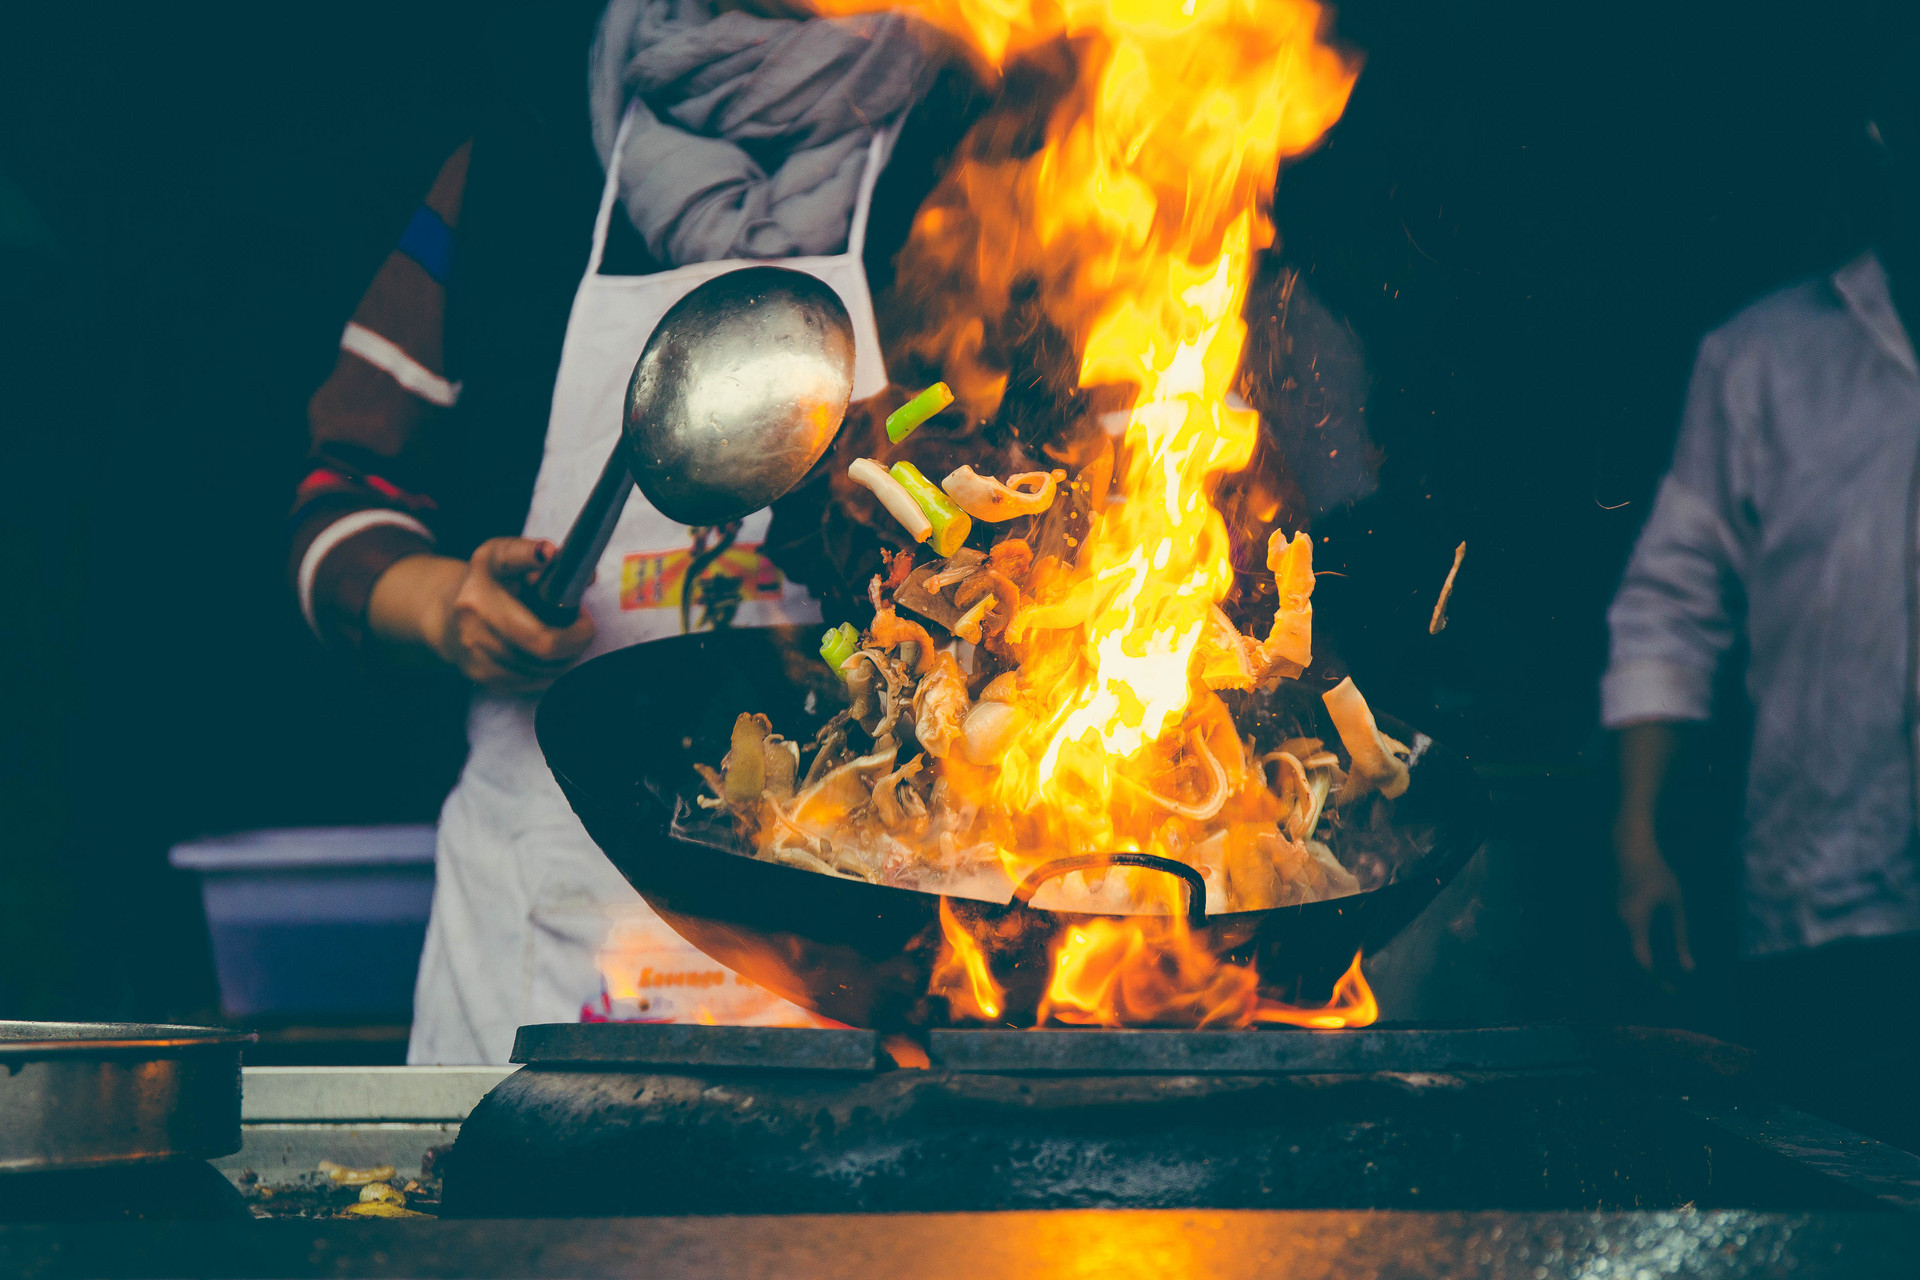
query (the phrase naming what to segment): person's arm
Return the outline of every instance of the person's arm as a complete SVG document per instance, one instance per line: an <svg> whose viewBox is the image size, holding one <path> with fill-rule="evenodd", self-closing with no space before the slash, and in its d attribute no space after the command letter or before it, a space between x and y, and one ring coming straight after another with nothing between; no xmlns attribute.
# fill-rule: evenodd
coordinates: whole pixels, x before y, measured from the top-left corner
<svg viewBox="0 0 1920 1280"><path fill-rule="evenodd" d="M1700 351L1672 469L1664 480L1608 614L1611 652L1601 688L1602 723L1617 734L1619 792L1613 830L1616 871L1616 907L1637 963L1653 971L1655 930L1664 919L1679 966L1693 969L1682 890L1658 838L1657 812L1680 742L1681 726L1709 719L1714 672L1736 634L1734 604L1745 559L1735 497L1741 486L1739 407L1745 399L1727 352L1711 337Z"/></svg>
<svg viewBox="0 0 1920 1280"><path fill-rule="evenodd" d="M465 560L436 554L432 522L437 506L424 491L414 442L459 399L460 384L445 377L443 353L445 288L463 196L469 147L463 145L446 161L393 251L379 270L344 331L335 369L308 405L312 445L292 516L291 577L301 612L319 639L335 647L443 661L477 683L502 691L523 692L545 687L590 641L594 626L584 614L564 631L546 626L519 602L516 592L544 563L552 547L517 537L491 540Z"/></svg>
<svg viewBox="0 0 1920 1280"><path fill-rule="evenodd" d="M1616 867L1616 906L1637 962L1647 971L1654 971L1653 942L1654 919L1666 911L1676 957L1683 970L1694 969L1687 933L1682 887L1658 844L1657 812L1679 747L1681 728L1676 722L1651 721L1623 726L1617 733L1619 797L1613 832Z"/></svg>
<svg viewBox="0 0 1920 1280"><path fill-rule="evenodd" d="M468 562L427 553L400 558L383 571L371 588L367 610L367 636L390 651L442 660L476 683L501 692L535 692L548 686L586 647L594 634L592 619L584 612L564 631L544 625L517 597L517 588L534 578L556 550L551 542L499 537L482 544Z"/></svg>

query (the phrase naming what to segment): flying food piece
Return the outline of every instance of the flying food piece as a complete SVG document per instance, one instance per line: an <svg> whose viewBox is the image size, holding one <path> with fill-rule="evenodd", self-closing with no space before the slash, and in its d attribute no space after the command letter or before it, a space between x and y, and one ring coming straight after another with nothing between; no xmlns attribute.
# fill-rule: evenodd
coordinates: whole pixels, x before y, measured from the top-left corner
<svg viewBox="0 0 1920 1280"><path fill-rule="evenodd" d="M869 489L917 542L926 542L933 533L933 524L920 505L900 482L875 460L862 457L848 466L848 474L851 479Z"/></svg>
<svg viewBox="0 0 1920 1280"><path fill-rule="evenodd" d="M927 388L889 415L885 422L886 434L891 442L898 443L924 423L953 403L955 395L944 381L938 382Z"/></svg>
<svg viewBox="0 0 1920 1280"><path fill-rule="evenodd" d="M1447 574L1430 620L1429 633L1435 635L1445 629L1447 622L1446 610L1457 574L1464 559L1467 545L1463 542L1456 547L1451 567Z"/></svg>
<svg viewBox="0 0 1920 1280"><path fill-rule="evenodd" d="M962 465L942 480L941 488L970 516L990 524L1046 512L1052 505L1065 471L1019 473L1003 482L994 477L978 475L970 466Z"/></svg>
<svg viewBox="0 0 1920 1280"><path fill-rule="evenodd" d="M1336 802L1345 803L1375 789L1388 800L1404 794L1410 782L1410 772L1407 765L1395 752L1405 752L1407 748L1380 733L1370 708L1349 676L1323 695L1323 701L1352 760L1352 768Z"/></svg>
<svg viewBox="0 0 1920 1280"><path fill-rule="evenodd" d="M1272 689L1281 678L1298 678L1311 662L1312 608L1310 598L1314 588L1311 537L1304 532L1296 533L1289 542L1278 528L1270 535L1266 565L1274 574L1279 601L1267 640L1259 643L1246 639L1255 686Z"/></svg>

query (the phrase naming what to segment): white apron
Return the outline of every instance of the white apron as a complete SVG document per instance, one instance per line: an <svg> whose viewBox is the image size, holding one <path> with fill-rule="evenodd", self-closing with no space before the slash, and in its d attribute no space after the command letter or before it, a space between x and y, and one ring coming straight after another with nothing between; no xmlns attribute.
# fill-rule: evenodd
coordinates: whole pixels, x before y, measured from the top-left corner
<svg viewBox="0 0 1920 1280"><path fill-rule="evenodd" d="M470 757L441 814L432 913L417 982L409 1062L421 1064L505 1063L517 1028L523 1024L605 1019L768 1023L805 1021L809 1015L733 974L686 943L659 920L588 837L551 776L533 734L534 699L481 693L469 714ZM699 283L751 263L741 259L704 263L639 277L600 275L627 123L622 123L599 207L588 266L569 314L543 458L523 536L562 541L618 439L627 382L643 345L666 310ZM693 550L689 529L662 516L637 491L630 497L583 602L597 629L586 657L681 632L683 580ZM764 509L746 519L731 550L704 573L689 614L694 630L711 622L706 613L733 611L732 626L819 621L818 604L759 553L771 516ZM852 317L856 346L854 400L876 395L887 384L861 255L873 188L892 146L894 130L874 138L843 254L778 260L780 266L809 272L835 289Z"/></svg>

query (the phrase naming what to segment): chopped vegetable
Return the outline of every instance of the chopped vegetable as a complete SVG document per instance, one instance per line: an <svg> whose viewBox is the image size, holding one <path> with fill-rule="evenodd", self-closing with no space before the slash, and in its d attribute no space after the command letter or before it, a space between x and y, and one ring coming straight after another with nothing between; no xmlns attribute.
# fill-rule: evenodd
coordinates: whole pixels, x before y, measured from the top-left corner
<svg viewBox="0 0 1920 1280"><path fill-rule="evenodd" d="M954 394L945 382L937 382L920 393L889 415L884 424L889 441L898 443L924 423L953 403Z"/></svg>
<svg viewBox="0 0 1920 1280"><path fill-rule="evenodd" d="M882 504L917 542L926 542L933 532L933 523L922 507L901 483L875 460L861 457L849 466L848 474L851 479L872 491Z"/></svg>
<svg viewBox="0 0 1920 1280"><path fill-rule="evenodd" d="M941 488L969 515L992 524L1047 511L1054 502L1058 483L1066 474L1060 471L1023 473L1012 476L1004 483L994 477L977 475L970 466L962 466L950 473L942 482Z"/></svg>
<svg viewBox="0 0 1920 1280"><path fill-rule="evenodd" d="M844 680L843 664L859 649L859 633L850 623L842 623L837 627L829 630L823 634L819 648L820 655L834 672Z"/></svg>
<svg viewBox="0 0 1920 1280"><path fill-rule="evenodd" d="M940 556L950 556L959 550L971 531L972 519L951 501L911 463L903 460L894 464L889 473L912 497L931 524L931 547Z"/></svg>

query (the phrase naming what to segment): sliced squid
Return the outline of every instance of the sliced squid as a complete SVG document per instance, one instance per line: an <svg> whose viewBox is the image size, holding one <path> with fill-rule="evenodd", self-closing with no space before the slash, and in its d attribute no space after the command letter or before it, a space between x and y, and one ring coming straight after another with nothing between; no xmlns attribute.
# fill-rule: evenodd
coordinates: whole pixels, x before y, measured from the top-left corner
<svg viewBox="0 0 1920 1280"><path fill-rule="evenodd" d="M942 481L941 487L954 502L972 518L992 523L1041 513L1052 507L1063 471L1021 473L1012 476L1005 482L975 473L971 467L963 465L952 472Z"/></svg>
<svg viewBox="0 0 1920 1280"><path fill-rule="evenodd" d="M1395 752L1405 752L1406 748L1381 734L1369 706L1349 676L1323 695L1323 699L1354 765L1335 803L1343 804L1370 791L1377 791L1386 798L1397 798L1407 790L1410 780L1409 767Z"/></svg>

